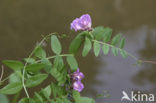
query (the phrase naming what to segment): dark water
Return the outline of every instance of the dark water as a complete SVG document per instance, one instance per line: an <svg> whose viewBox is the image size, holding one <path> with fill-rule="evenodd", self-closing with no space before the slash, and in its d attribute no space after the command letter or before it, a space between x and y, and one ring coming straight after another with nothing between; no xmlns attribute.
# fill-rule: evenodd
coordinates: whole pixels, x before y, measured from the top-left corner
<svg viewBox="0 0 156 103"><path fill-rule="evenodd" d="M66 33L67 35L70 31L70 23L74 18L78 17L83 14L88 13L90 14L92 18L93 26L101 25L106 26L113 28L114 32L112 33L121 33L127 38L126 47L125 49L131 53L138 58L146 60L151 60L156 61L156 1L154 0L76 0L78 1L70 0L16 0L0 0L0 61L4 59L20 59L28 56L28 55L34 46L35 43L41 39L41 34L45 35L52 32ZM86 58L78 57L79 63L79 67L86 77L83 81L85 85L85 89L82 93L83 95L92 97L101 92L105 90L109 91L111 96L109 98L105 98L97 99L97 103L121 103L122 92L123 90L128 93L133 90L134 91L138 91L150 93L156 93L156 65L148 64L144 64L140 66L134 66L135 61L131 58L124 59L120 56L114 57L111 53L107 56L105 56L101 53L99 57L95 58L92 52ZM64 40L63 43L65 48L67 48L68 40ZM11 71L9 70L5 70L6 77ZM75 34L71 35L71 39Z"/></svg>

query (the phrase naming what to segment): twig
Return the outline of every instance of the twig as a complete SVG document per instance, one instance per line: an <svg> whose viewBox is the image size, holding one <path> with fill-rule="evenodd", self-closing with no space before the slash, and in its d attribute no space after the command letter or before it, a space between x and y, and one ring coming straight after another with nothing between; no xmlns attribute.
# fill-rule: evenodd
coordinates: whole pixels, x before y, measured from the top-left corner
<svg viewBox="0 0 156 103"><path fill-rule="evenodd" d="M25 85L25 78L24 73L25 75L25 69L28 63L27 60L26 62L23 69L22 78L22 84L25 92L28 98L29 98L29 95ZM52 35L54 34L50 34L48 35L42 39L40 43L35 47L29 56L28 59L32 56L36 49L37 48L42 45L42 44L47 38L48 37L51 35Z"/></svg>
<svg viewBox="0 0 156 103"><path fill-rule="evenodd" d="M62 57L69 56L73 56L73 54L63 54L59 55L56 55L48 57L47 56L48 61L50 59L52 59L58 56ZM37 61L35 62L37 63L42 61L43 60L39 60Z"/></svg>
<svg viewBox="0 0 156 103"><path fill-rule="evenodd" d="M3 64L1 68L2 68L1 76L0 77L0 82L2 80L4 72L4 69Z"/></svg>
<svg viewBox="0 0 156 103"><path fill-rule="evenodd" d="M142 62L147 63L156 64L156 62L152 61L142 60Z"/></svg>

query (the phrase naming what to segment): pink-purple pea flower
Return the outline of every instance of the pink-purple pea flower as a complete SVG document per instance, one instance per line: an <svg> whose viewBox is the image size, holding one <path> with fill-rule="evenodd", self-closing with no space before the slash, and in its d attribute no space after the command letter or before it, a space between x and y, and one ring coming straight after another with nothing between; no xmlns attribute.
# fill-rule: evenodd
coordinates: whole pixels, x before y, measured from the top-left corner
<svg viewBox="0 0 156 103"><path fill-rule="evenodd" d="M77 81L73 83L73 89L79 92L81 92L82 91L84 87L83 83L80 82L82 81Z"/></svg>
<svg viewBox="0 0 156 103"><path fill-rule="evenodd" d="M91 30L92 28L91 29L92 23L91 18L89 14L85 14L83 15L79 18L77 18L74 20L73 21L71 24L71 27L70 28L75 30L76 31L81 30L85 31L83 30Z"/></svg>
<svg viewBox="0 0 156 103"><path fill-rule="evenodd" d="M80 69L78 67L77 71L72 74L72 80L73 84L72 85L73 89L79 92L81 92L84 88L83 82L82 84L81 81L84 77L84 74L78 70Z"/></svg>
<svg viewBox="0 0 156 103"><path fill-rule="evenodd" d="M80 71L78 67L77 71L72 74L73 80L76 81L80 81L84 78L84 74L81 72Z"/></svg>

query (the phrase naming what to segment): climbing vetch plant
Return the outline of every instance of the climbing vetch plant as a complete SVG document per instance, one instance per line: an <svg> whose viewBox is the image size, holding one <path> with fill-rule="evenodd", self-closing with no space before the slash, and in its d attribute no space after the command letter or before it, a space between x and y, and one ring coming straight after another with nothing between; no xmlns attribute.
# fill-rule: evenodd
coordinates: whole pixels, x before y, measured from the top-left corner
<svg viewBox="0 0 156 103"><path fill-rule="evenodd" d="M120 53L123 58L127 57L128 55L132 57L137 60L136 58L124 50L123 50L125 42L125 38L118 34L112 37L112 29L108 27L104 27L100 26L95 28L92 27L92 23L90 15L86 14L80 17L75 19L71 24L70 28L76 32L80 31L72 41L69 47L69 53L66 54L62 53L62 47L57 35L54 33L50 34L43 38L43 40L38 44L36 46L29 56L20 61L12 60L5 60L1 62L14 71L12 74L6 78L0 81L0 85L4 87L0 89L1 94L11 95L15 95L14 103L17 103L17 99L23 89L26 95L27 96L18 101L18 103L94 103L95 100L91 98L81 96L80 93L84 88L83 79L85 77L78 65L77 61L75 57L77 52L79 51L81 46L83 46L82 55L84 58L90 52L92 48L95 56L97 57L102 49L103 53L106 55L111 51L115 57ZM48 78L53 78L48 85L37 91L33 93L30 90L28 93L28 88L33 88L39 85L44 82ZM44 42L48 42L50 39L51 49L55 55L51 56L48 56L42 46ZM9 78L8 84L5 86L2 84ZM33 96L30 96L30 91Z"/></svg>

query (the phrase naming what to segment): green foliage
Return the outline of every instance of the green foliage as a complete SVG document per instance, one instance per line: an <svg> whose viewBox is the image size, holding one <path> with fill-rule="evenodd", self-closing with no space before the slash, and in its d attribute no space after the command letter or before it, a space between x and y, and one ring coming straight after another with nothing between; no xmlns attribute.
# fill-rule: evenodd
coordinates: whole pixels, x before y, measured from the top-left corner
<svg viewBox="0 0 156 103"><path fill-rule="evenodd" d="M38 72L39 71L45 67L45 64L41 63L37 63L33 64L29 64L25 69L28 71L33 72Z"/></svg>
<svg viewBox="0 0 156 103"><path fill-rule="evenodd" d="M20 76L22 76L21 72L20 71L16 71L10 75L9 79L9 83L20 82L21 80L20 81Z"/></svg>
<svg viewBox="0 0 156 103"><path fill-rule="evenodd" d="M35 101L31 98L24 98L20 100L19 103L35 103Z"/></svg>
<svg viewBox="0 0 156 103"><path fill-rule="evenodd" d="M114 36L112 40L112 44L111 42L112 45L117 45L119 43L121 35L119 34L115 36Z"/></svg>
<svg viewBox="0 0 156 103"><path fill-rule="evenodd" d="M120 50L120 54L121 54L123 58L126 58L128 55L126 51L124 50Z"/></svg>
<svg viewBox="0 0 156 103"><path fill-rule="evenodd" d="M62 50L61 44L60 43L57 37L58 36L52 35L51 38L51 45L52 51L56 54L60 54Z"/></svg>
<svg viewBox="0 0 156 103"><path fill-rule="evenodd" d="M109 27L105 28L101 26L99 27L94 28L92 33L96 40L105 40L103 41L108 42L110 40L112 32L112 29L108 28Z"/></svg>
<svg viewBox="0 0 156 103"><path fill-rule="evenodd" d="M105 34L103 33L105 32L104 27L101 26L99 27L94 28L92 33L95 37L96 40L100 40L104 38Z"/></svg>
<svg viewBox="0 0 156 103"><path fill-rule="evenodd" d="M64 66L63 58L61 56L57 56L54 60L54 68L55 66L58 70L58 71L62 70L62 69Z"/></svg>
<svg viewBox="0 0 156 103"><path fill-rule="evenodd" d="M117 56L118 54L118 48L112 47L112 52L114 56Z"/></svg>
<svg viewBox="0 0 156 103"><path fill-rule="evenodd" d="M42 64L44 64L44 69L47 73L51 73L50 72L52 68L52 64L47 58L43 58L41 61Z"/></svg>
<svg viewBox="0 0 156 103"><path fill-rule="evenodd" d="M106 43L110 41L112 33L112 29L107 27L105 29L104 35L105 33L105 37L103 39L105 43L106 41Z"/></svg>
<svg viewBox="0 0 156 103"><path fill-rule="evenodd" d="M107 55L109 52L109 46L107 44L103 44L102 49L104 54Z"/></svg>
<svg viewBox="0 0 156 103"><path fill-rule="evenodd" d="M9 103L9 101L6 95L0 94L0 103Z"/></svg>
<svg viewBox="0 0 156 103"><path fill-rule="evenodd" d="M81 97L79 93L80 92L74 91L73 90L73 95L75 102L76 103L94 103L94 100L90 98L86 97Z"/></svg>
<svg viewBox="0 0 156 103"><path fill-rule="evenodd" d="M22 88L22 83L20 82L13 82L15 83L11 83L4 87L5 88L0 89L0 93L5 94L14 94L19 92Z"/></svg>
<svg viewBox="0 0 156 103"><path fill-rule="evenodd" d="M94 43L93 45L94 49L94 53L96 57L99 55L101 47L99 43L95 42Z"/></svg>
<svg viewBox="0 0 156 103"><path fill-rule="evenodd" d="M37 74L37 75L29 77L26 81L26 86L29 88L35 87L36 86L43 82L48 76L47 74Z"/></svg>
<svg viewBox="0 0 156 103"><path fill-rule="evenodd" d="M74 54L78 52L78 50L80 47L84 39L84 36L88 34L88 32L86 31L79 33L72 41L69 47L69 53L73 53Z"/></svg>
<svg viewBox="0 0 156 103"><path fill-rule="evenodd" d="M35 91L34 100L35 102L38 103L44 103L42 97L36 92Z"/></svg>
<svg viewBox="0 0 156 103"><path fill-rule="evenodd" d="M60 97L64 95L65 95L65 90L61 87L56 84L53 83L49 86L51 86L51 89L55 100L57 97Z"/></svg>
<svg viewBox="0 0 156 103"><path fill-rule="evenodd" d="M93 35L95 39L91 41L93 41L94 52L95 56L98 56L101 48L100 44L102 45L102 49L104 54L106 55L110 52L109 51L111 47L111 50L114 56L117 56L119 51L123 58L127 57L128 53L123 50L125 43L125 38L121 38L121 34L119 34L115 35L111 40L112 31L113 30L107 27L106 28L102 27L97 27L93 29L92 34ZM112 41L111 42L111 43L108 42ZM104 41L99 41L102 40Z"/></svg>
<svg viewBox="0 0 156 103"><path fill-rule="evenodd" d="M59 85L63 85L66 81L67 77L66 79L67 71L67 70L65 66L64 65L62 57L58 56L54 59L54 63L52 68L50 72L53 77L57 80Z"/></svg>
<svg viewBox="0 0 156 103"><path fill-rule="evenodd" d="M67 72L64 67L62 70L64 71L62 71L60 72L57 68L53 67L51 71L51 75L58 81L59 85L63 85L65 83L66 79ZM63 70L63 69L64 69L65 70Z"/></svg>
<svg viewBox="0 0 156 103"><path fill-rule="evenodd" d="M23 68L25 66L21 63L23 62L11 60L4 60L3 63L4 64L10 68L14 70L19 70Z"/></svg>
<svg viewBox="0 0 156 103"><path fill-rule="evenodd" d="M49 99L49 98L51 95L51 89L50 85L48 86L41 91L43 91L45 96Z"/></svg>
<svg viewBox="0 0 156 103"><path fill-rule="evenodd" d="M86 56L89 52L91 49L92 45L90 39L86 37L85 40L84 47L82 52L82 56Z"/></svg>
<svg viewBox="0 0 156 103"><path fill-rule="evenodd" d="M67 56L67 61L70 67L73 72L77 70L78 66L78 64L74 56Z"/></svg>
<svg viewBox="0 0 156 103"><path fill-rule="evenodd" d="M46 58L46 53L41 47L37 47L39 48L36 48L35 52L35 56L42 59L42 58Z"/></svg>
<svg viewBox="0 0 156 103"><path fill-rule="evenodd" d="M28 63L33 64L36 62L34 58L25 58L24 60Z"/></svg>
<svg viewBox="0 0 156 103"><path fill-rule="evenodd" d="M119 48L120 47L122 50L124 48L125 42L125 38L122 38L120 42Z"/></svg>
<svg viewBox="0 0 156 103"><path fill-rule="evenodd" d="M69 47L69 53L72 53L70 54L61 54L62 50L62 47L56 35L51 34L44 38L39 45L37 45L29 57L24 59L25 65L22 62L18 61L8 60L4 60L3 63L14 71L9 77L9 81L8 85L7 85L1 89L0 88L0 93L5 94L15 94L20 92L23 88L27 95L27 97L29 97L29 94L27 92L27 88L32 88L37 86L44 82L47 78L52 79L50 84L40 90L35 92L33 97L27 98L23 98L17 103L74 103L94 103L94 99L89 98L80 96L80 93L72 89L72 84L71 73L75 72L78 68L78 64L76 59L75 56L76 54L79 50L82 44L83 45L82 56L87 56L87 55L92 49L92 44L93 46L93 51L96 58L99 54L101 49L105 55L108 55L109 51L112 51L113 55L117 56L120 51L121 56L125 58L130 54L124 50L123 50L125 43L125 38L124 38L119 34L111 38L112 34L112 29L105 27L100 26L95 28L91 31L83 31L76 36L72 41ZM56 55L52 56L48 56L50 55L41 47L43 41L47 40L50 35L51 43L51 48L53 52ZM65 36L60 36L58 37L62 38Z"/></svg>

